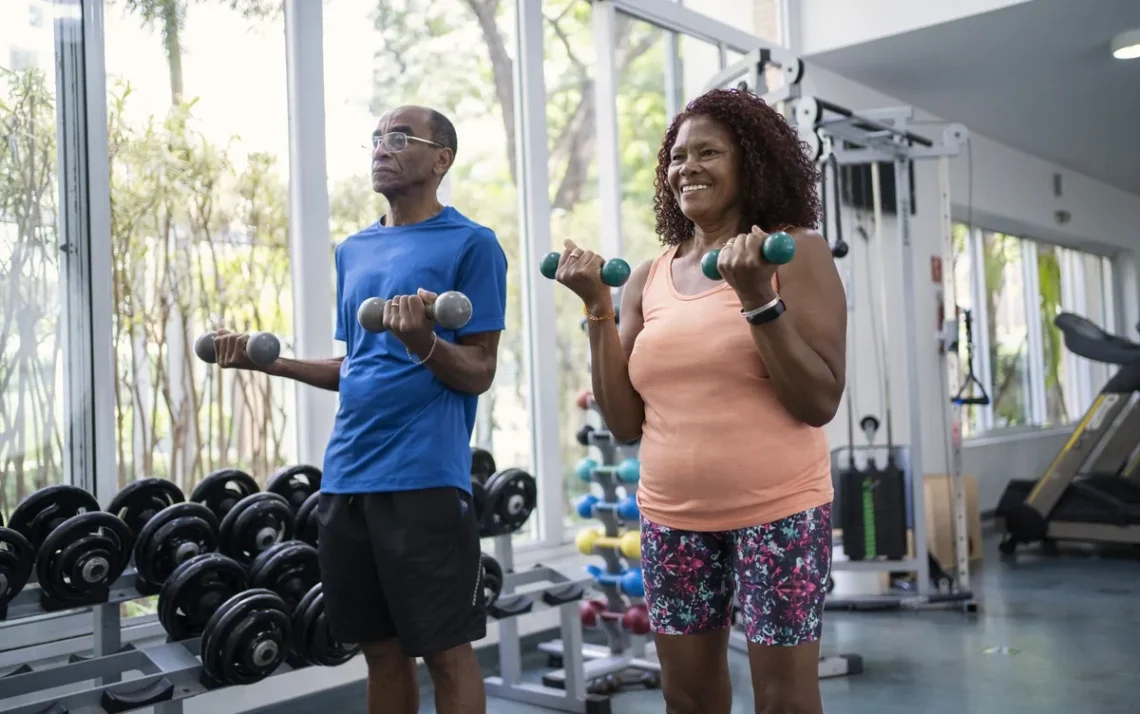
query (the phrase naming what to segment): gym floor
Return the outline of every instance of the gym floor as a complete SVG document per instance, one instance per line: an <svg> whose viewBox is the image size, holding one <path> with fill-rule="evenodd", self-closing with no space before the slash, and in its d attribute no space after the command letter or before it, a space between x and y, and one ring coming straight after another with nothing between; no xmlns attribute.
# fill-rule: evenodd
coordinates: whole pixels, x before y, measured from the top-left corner
<svg viewBox="0 0 1140 714"><path fill-rule="evenodd" d="M993 537L988 537L984 565L974 564L983 613L969 617L956 612L827 613L824 646L830 651L862 654L865 669L863 674L821 681L826 714L961 714L965 712L1002 712L1010 714L1077 711L1087 714L1112 714L1135 711L1136 692L1140 690L1140 675L1136 667L1136 643L1140 638L1140 610L1134 605L1140 592L1140 558L1065 548L1059 556L1043 556L1032 550L1019 553L1015 562L1002 562ZM334 711L350 714L364 713L362 685L295 701L288 706L273 707L276 714L305 714ZM660 713L663 709L660 691L627 690L613 697L614 714ZM735 689L734 712L753 712L746 655L730 651L729 658ZM487 709L498 714L528 714L548 711L492 698ZM528 663L533 680L539 681L546 656L536 654ZM433 712L431 687L424 687L421 712Z"/></svg>

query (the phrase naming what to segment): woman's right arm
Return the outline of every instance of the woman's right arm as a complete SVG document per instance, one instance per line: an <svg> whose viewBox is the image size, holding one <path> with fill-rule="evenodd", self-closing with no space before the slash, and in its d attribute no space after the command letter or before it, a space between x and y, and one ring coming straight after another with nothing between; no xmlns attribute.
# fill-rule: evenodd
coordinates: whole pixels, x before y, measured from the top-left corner
<svg viewBox="0 0 1140 714"><path fill-rule="evenodd" d="M635 442L641 435L644 421L644 402L633 386L629 377L628 364L635 340L643 328L642 295L652 261L647 261L635 269L623 289L620 314L620 326L615 325L615 320L588 320L588 330L591 352L591 371L593 394L608 428L619 443ZM601 316L613 313L612 299L606 290L606 297L586 307L591 315Z"/></svg>

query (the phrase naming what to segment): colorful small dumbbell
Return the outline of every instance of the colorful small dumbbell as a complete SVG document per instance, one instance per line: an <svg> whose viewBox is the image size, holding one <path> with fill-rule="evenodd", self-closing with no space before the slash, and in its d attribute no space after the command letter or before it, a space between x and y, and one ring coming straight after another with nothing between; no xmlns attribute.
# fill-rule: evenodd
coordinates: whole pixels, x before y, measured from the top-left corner
<svg viewBox="0 0 1140 714"><path fill-rule="evenodd" d="M636 530L628 531L617 537L608 537L600 529L588 528L579 532L576 537L576 545L580 553L587 555L595 554L597 548L611 548L616 550L623 556L630 559L640 559L640 532Z"/></svg>
<svg viewBox="0 0 1140 714"><path fill-rule="evenodd" d="M616 475L623 483L635 483L639 480L640 470L639 460L634 458L628 458L616 465L600 465L595 459L587 458L580 461L576 467L576 473L583 482L590 482L595 473Z"/></svg>
<svg viewBox="0 0 1140 714"><path fill-rule="evenodd" d="M621 521L630 522L639 520L639 510L635 496L628 495L615 502L602 501L596 494L587 494L577 500L576 509L580 517L585 519L596 518L598 513L607 511L615 514Z"/></svg>
<svg viewBox="0 0 1140 714"><path fill-rule="evenodd" d="M644 585L642 572L640 568L630 568L620 573L613 574L604 572L601 568L595 565L587 565L586 570L598 583L617 587L621 593L631 597L644 597Z"/></svg>
<svg viewBox="0 0 1140 714"><path fill-rule="evenodd" d="M584 628L589 629L596 628L601 621L607 620L620 622L622 628L631 634L640 635L648 634L650 630L647 608L644 604L636 603L627 608L624 612L616 612L608 611L606 602L597 600L589 600L579 602L580 619Z"/></svg>

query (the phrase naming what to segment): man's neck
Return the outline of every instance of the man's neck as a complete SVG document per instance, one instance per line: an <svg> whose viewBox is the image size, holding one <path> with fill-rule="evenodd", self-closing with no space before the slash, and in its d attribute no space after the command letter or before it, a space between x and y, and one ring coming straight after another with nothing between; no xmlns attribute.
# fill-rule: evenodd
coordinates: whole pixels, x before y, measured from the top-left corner
<svg viewBox="0 0 1140 714"><path fill-rule="evenodd" d="M395 197L389 200L389 209L383 220L384 225L389 227L414 224L430 219L440 213L443 209L442 205L434 194L428 196L416 197Z"/></svg>

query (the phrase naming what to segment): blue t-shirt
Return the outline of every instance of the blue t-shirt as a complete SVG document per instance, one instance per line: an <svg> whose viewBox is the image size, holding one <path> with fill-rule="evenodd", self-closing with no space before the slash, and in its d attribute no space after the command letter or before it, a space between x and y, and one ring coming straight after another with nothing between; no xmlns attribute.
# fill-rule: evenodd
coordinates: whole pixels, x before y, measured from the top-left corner
<svg viewBox="0 0 1140 714"><path fill-rule="evenodd" d="M454 342L464 335L505 329L507 259L494 232L447 206L439 215L417 224L388 227L378 222L347 239L335 249L337 307L335 338L346 343L347 351L340 370L340 403L325 457L321 491L328 493L367 493L451 486L470 492L470 447L478 396L453 390L438 380L426 365L417 365L418 357L408 355L403 343L387 331L377 334L362 329L356 319L357 309L366 298L416 294L421 287L436 294L456 289L469 297L473 311L469 324L455 331L435 326L439 339Z"/></svg>

